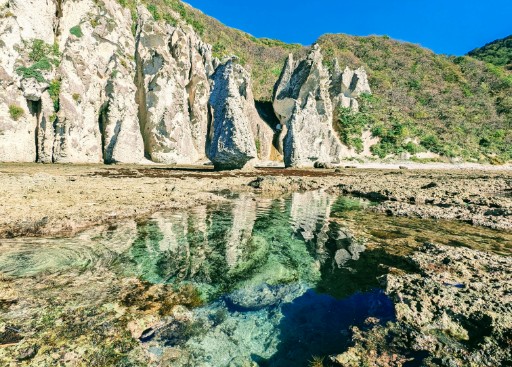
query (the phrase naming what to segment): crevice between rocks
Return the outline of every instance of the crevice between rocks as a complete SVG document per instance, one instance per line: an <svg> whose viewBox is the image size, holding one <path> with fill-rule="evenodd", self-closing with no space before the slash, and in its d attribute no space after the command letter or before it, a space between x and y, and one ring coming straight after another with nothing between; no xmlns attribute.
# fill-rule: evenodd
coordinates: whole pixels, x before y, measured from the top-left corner
<svg viewBox="0 0 512 367"><path fill-rule="evenodd" d="M146 136L147 110L146 97L146 93L144 77L143 63L139 52L140 40L140 33L137 28L136 33L137 35L135 41L135 60L136 66L134 82L136 88L135 101L138 106L138 118L141 135L143 140L144 148L144 155L146 159L151 160L150 149L148 140ZM136 25L139 27L139 24Z"/></svg>
<svg viewBox="0 0 512 367"><path fill-rule="evenodd" d="M272 148L280 154L283 154L282 149L281 138L281 134L282 130L280 121L275 112L271 101L255 101L255 106L258 113L261 119L273 130L274 134L272 141ZM273 152L273 157L275 154Z"/></svg>
<svg viewBox="0 0 512 367"><path fill-rule="evenodd" d="M56 0L56 10L55 17L56 17L54 25L54 34L57 42L60 34L60 20L63 16L63 9L62 4L63 0Z"/></svg>
<svg viewBox="0 0 512 367"><path fill-rule="evenodd" d="M39 137L40 123L42 108L42 102L41 100L37 101L33 101L27 100L27 104L29 108L30 114L36 118L35 139L34 143L35 145L35 151L36 155L35 158L35 162L39 162Z"/></svg>
<svg viewBox="0 0 512 367"><path fill-rule="evenodd" d="M98 127L100 132L101 140L101 149L102 159L104 163L109 163L105 148L106 144L105 134L105 130L107 125L109 105L108 101L104 103L103 104L100 109L98 119Z"/></svg>

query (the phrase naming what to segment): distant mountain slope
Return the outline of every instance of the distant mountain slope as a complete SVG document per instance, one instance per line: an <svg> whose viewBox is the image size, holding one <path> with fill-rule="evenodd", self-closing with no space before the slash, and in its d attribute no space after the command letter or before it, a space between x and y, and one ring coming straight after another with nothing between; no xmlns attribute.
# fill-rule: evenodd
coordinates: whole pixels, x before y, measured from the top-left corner
<svg viewBox="0 0 512 367"><path fill-rule="evenodd" d="M476 49L469 52L468 55L477 59L499 66L504 66L511 70L512 70L512 34L511 36L491 42L482 47Z"/></svg>

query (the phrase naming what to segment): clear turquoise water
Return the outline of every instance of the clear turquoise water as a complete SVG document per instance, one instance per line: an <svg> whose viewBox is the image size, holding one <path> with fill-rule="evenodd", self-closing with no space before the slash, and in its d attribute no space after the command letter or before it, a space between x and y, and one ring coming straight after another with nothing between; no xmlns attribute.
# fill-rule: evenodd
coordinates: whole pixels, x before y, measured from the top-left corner
<svg viewBox="0 0 512 367"><path fill-rule="evenodd" d="M49 314L58 307L60 314L52 317L58 320L71 310L85 310L96 317L104 317L89 310L115 310L128 281L136 278L148 284L164 285L179 288L187 284L199 292L204 305L171 313L146 328L138 341L147 352L152 365L191 366L307 366L313 357L342 353L349 346L352 326L363 326L367 317L376 317L383 323L395 318L393 304L379 287L377 277L387 272L381 264L408 270L407 262L399 255L367 244L368 237L387 246L408 237L426 239L434 233L451 241L459 227L445 227L429 222L403 222L366 214L361 209L371 203L344 197L335 197L323 192L308 192L277 199L247 196L232 196L223 204L204 205L190 210L156 214L143 222L127 221L114 226L94 228L73 238L1 240L0 245L0 284L3 290L16 289L21 294L15 302L0 298L0 345L2 323L15 326L32 338L38 338L31 330L36 326L42 335L56 326ZM482 242L497 246L506 239L491 240L492 233L481 230L460 239L465 243ZM368 226L368 236L362 235L359 229Z"/></svg>

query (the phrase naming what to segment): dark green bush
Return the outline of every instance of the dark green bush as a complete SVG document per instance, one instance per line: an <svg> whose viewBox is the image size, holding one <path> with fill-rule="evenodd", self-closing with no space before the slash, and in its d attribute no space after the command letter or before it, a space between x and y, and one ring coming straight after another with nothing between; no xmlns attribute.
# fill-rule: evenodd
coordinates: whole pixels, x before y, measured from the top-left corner
<svg viewBox="0 0 512 367"><path fill-rule="evenodd" d="M80 25L76 25L70 29L70 33L75 36L79 38L81 38L83 35L82 30Z"/></svg>
<svg viewBox="0 0 512 367"><path fill-rule="evenodd" d="M27 68L28 67L20 67L16 70L19 75L26 79L33 78L42 83L46 81L41 71L49 71L52 69L52 65L47 58L43 58L31 66Z"/></svg>
<svg viewBox="0 0 512 367"><path fill-rule="evenodd" d="M57 44L51 45L47 44L43 41L35 38L29 46L28 44L29 50L28 59L34 63L29 67L22 66L17 68L16 70L19 75L26 79L33 78L42 83L46 81L41 71L51 71L54 67L59 65L61 56Z"/></svg>
<svg viewBox="0 0 512 367"><path fill-rule="evenodd" d="M439 140L436 136L432 135L428 135L421 140L420 144L429 151L436 153L441 153L442 151L442 146Z"/></svg>
<svg viewBox="0 0 512 367"><path fill-rule="evenodd" d="M148 10L152 15L155 21L157 21L161 19L162 18L157 8L154 4L149 4L147 7Z"/></svg>
<svg viewBox="0 0 512 367"><path fill-rule="evenodd" d="M373 122L370 115L366 114L367 113L355 112L349 108L338 108L335 112L335 130L339 133L340 139L346 146L353 148L360 154L363 150L363 144L361 138L364 129L369 127Z"/></svg>

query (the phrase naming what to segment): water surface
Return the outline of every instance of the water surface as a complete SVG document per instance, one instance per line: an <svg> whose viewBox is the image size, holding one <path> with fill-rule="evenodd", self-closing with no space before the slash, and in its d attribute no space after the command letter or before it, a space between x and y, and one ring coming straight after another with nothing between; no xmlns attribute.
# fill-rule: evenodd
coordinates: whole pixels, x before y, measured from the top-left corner
<svg viewBox="0 0 512 367"><path fill-rule="evenodd" d="M137 360L150 365L195 366L307 366L314 357L340 353L349 346L352 326L364 327L369 316L383 323L394 319L394 306L381 289L377 278L391 267L414 271L404 257L426 241L473 247L510 255L512 235L455 223L423 221L387 217L361 210L373 204L358 199L335 197L323 192L307 192L276 199L233 194L225 203L201 206L190 210L156 214L143 222L127 221L114 226L95 228L70 239L26 239L4 240L0 243L0 343L15 346L0 349L0 362L13 360L22 346L34 346L37 351L31 358L37 361L85 361L91 365L136 365Z"/></svg>

